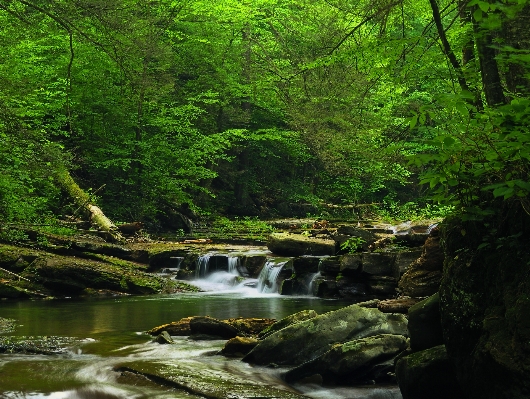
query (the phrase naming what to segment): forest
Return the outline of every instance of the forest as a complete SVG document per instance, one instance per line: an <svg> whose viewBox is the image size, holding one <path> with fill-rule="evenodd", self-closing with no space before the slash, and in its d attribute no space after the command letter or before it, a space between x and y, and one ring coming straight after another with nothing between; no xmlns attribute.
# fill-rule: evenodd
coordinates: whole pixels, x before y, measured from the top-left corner
<svg viewBox="0 0 530 399"><path fill-rule="evenodd" d="M0 0L0 325L0 397L155 399L260 397L264 398L527 399L530 389L530 0ZM241 222L252 235L238 236L236 224Z"/></svg>
<svg viewBox="0 0 530 399"><path fill-rule="evenodd" d="M14 233L9 228L20 223L48 223L65 215L75 214L80 206L68 184L75 184L87 201L96 203L113 222L142 221L155 230L169 213L186 207L199 216L230 215L268 218L279 215L319 213L327 206L371 206L377 213L397 218L458 216L464 219L481 219L502 209L517 209L529 213L530 32L527 24L530 6L526 0L398 0L358 1L320 0L0 0L0 89L0 226L3 239Z"/></svg>

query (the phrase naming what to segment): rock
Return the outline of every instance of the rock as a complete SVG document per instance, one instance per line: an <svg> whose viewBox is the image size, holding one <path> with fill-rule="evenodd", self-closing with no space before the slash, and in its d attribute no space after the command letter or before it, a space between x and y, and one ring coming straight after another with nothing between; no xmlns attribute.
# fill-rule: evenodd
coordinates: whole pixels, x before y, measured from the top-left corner
<svg viewBox="0 0 530 399"><path fill-rule="evenodd" d="M147 331L147 334L154 335L158 335L164 331L167 331L169 335L174 336L188 336L192 334L190 327L190 321L193 317L187 317L175 322L170 323L159 326Z"/></svg>
<svg viewBox="0 0 530 399"><path fill-rule="evenodd" d="M282 233L272 233L269 237L267 243L268 249L275 254L282 256L324 255L334 255L336 251L335 245L335 241L331 240L306 237L300 234Z"/></svg>
<svg viewBox="0 0 530 399"><path fill-rule="evenodd" d="M279 291L281 295L299 295L306 294L307 292L307 288L296 278L291 278L283 280Z"/></svg>
<svg viewBox="0 0 530 399"><path fill-rule="evenodd" d="M381 311L385 313L402 313L407 314L410 307L419 302L420 300L416 298L405 297L403 298L383 300L378 303L377 308Z"/></svg>
<svg viewBox="0 0 530 399"><path fill-rule="evenodd" d="M43 336L33 336L29 337L21 336L0 336L0 353L7 353L11 354L16 353L44 355L48 355L67 354L69 348L84 341L71 337Z"/></svg>
<svg viewBox="0 0 530 399"><path fill-rule="evenodd" d="M230 368L222 364L218 366L211 361L206 368L202 362L191 359L178 359L178 362L162 362L150 360L129 361L115 366L114 370L123 375L139 375L166 387L183 391L181 397L185 397L185 391L193 397L213 399L239 399L247 398L280 399L303 399L307 397L284 388L269 384L265 381L260 381L241 374L231 372ZM176 397L169 392L168 397Z"/></svg>
<svg viewBox="0 0 530 399"><path fill-rule="evenodd" d="M444 344L433 348L411 354L401 358L396 363L396 375L403 398L404 399L424 399L428 397L430 399L460 399L468 397L461 390L457 381L454 367L448 356Z"/></svg>
<svg viewBox="0 0 530 399"><path fill-rule="evenodd" d="M253 278L258 278L259 272L263 267L266 262L267 258L265 255L249 255L241 257L241 266L245 268L248 272L249 276Z"/></svg>
<svg viewBox="0 0 530 399"><path fill-rule="evenodd" d="M154 340L154 342L156 342L160 344L174 344L174 342L170 335L169 335L167 331L163 331L159 334L158 334Z"/></svg>
<svg viewBox="0 0 530 399"><path fill-rule="evenodd" d="M225 322L208 316L195 316L190 321L190 329L193 334L203 334L217 336L224 339L229 339L237 336L239 332L236 328Z"/></svg>
<svg viewBox="0 0 530 399"><path fill-rule="evenodd" d="M419 258L421 257L423 250L421 249L414 249L416 250L405 251L397 253L396 258L395 265L394 276L398 281L408 269L411 264Z"/></svg>
<svg viewBox="0 0 530 399"><path fill-rule="evenodd" d="M350 298L363 297L368 295L370 289L366 283L360 282L356 282L346 277L342 277L336 281L336 286L340 297L345 298Z"/></svg>
<svg viewBox="0 0 530 399"><path fill-rule="evenodd" d="M318 270L322 275L327 276L337 276L341 269L341 257L337 256L328 257L322 258L318 266Z"/></svg>
<svg viewBox="0 0 530 399"><path fill-rule="evenodd" d="M408 328L411 344L411 350L418 351L428 349L432 347L444 344L442 327L441 323L440 306L440 298L438 292L432 296L412 306L408 312L409 319Z"/></svg>
<svg viewBox="0 0 530 399"><path fill-rule="evenodd" d="M374 276L386 276L393 277L394 275L396 254L390 253L364 253L362 259L362 272Z"/></svg>
<svg viewBox="0 0 530 399"><path fill-rule="evenodd" d="M371 372L378 371L376 365L386 362L407 348L408 344L408 339L402 335L383 334L350 341L340 344L333 345L328 352L289 371L285 375L285 380L290 383L315 374L321 375L325 384L335 383L340 380L340 385L349 385L357 383L363 383L370 380L377 380ZM377 377L382 378L381 373L377 372ZM385 369L390 369L390 363Z"/></svg>
<svg viewBox="0 0 530 399"><path fill-rule="evenodd" d="M247 335L257 335L277 322L275 319L265 318L247 318L240 317L224 320L222 321L237 329L241 333Z"/></svg>
<svg viewBox="0 0 530 399"><path fill-rule="evenodd" d="M387 297L396 295L397 285L395 279L391 277L381 276L372 276L374 277L369 277L368 281L368 285L369 291L372 295L382 296Z"/></svg>
<svg viewBox="0 0 530 399"><path fill-rule="evenodd" d="M340 272L345 275L352 276L357 276L361 272L362 268L362 264L363 254L347 254L342 256L341 261L340 268Z"/></svg>
<svg viewBox="0 0 530 399"><path fill-rule="evenodd" d="M419 258L411 264L400 280L398 285L400 290L403 295L414 297L424 297L432 295L438 291L441 279L444 259L444 255L439 243L440 237L430 237L426 240L422 254Z"/></svg>
<svg viewBox="0 0 530 399"><path fill-rule="evenodd" d="M144 228L144 227L143 223L139 222L134 222L130 223L127 223L119 225L117 227L120 233L125 236L133 236L138 232Z"/></svg>
<svg viewBox="0 0 530 399"><path fill-rule="evenodd" d="M331 298L339 296L338 283L334 280L336 279L330 280L323 277L317 277L313 282L313 290L312 295L322 298Z"/></svg>
<svg viewBox="0 0 530 399"><path fill-rule="evenodd" d="M339 225L336 231L337 235L343 235L353 237L358 237L364 240L365 244L362 245L368 245L376 241L378 237L374 232L349 225Z"/></svg>
<svg viewBox="0 0 530 399"><path fill-rule="evenodd" d="M359 307L355 304L341 309L323 314L308 320L291 325L269 336L261 341L243 360L250 363L263 364L275 363L280 365L284 364L297 365L313 359L328 351L334 344L381 334L391 334L404 335L408 334L406 327L407 321L404 315L392 314L385 314L375 309Z"/></svg>
<svg viewBox="0 0 530 399"><path fill-rule="evenodd" d="M265 329L258 334L258 339L263 339L272 334L290 325L311 319L319 315L313 310L305 310L292 314L276 322Z"/></svg>
<svg viewBox="0 0 530 399"><path fill-rule="evenodd" d="M220 353L226 356L240 356L242 357L252 350L258 343L259 341L258 339L250 337L238 337L240 336L229 339L226 343Z"/></svg>
<svg viewBox="0 0 530 399"><path fill-rule="evenodd" d="M16 320L3 318L0 317L0 334L6 334L15 330L16 326Z"/></svg>
<svg viewBox="0 0 530 399"><path fill-rule="evenodd" d="M298 276L306 274L310 274L318 272L319 264L322 258L314 256L304 256L300 257L293 258L293 269L294 273Z"/></svg>
<svg viewBox="0 0 530 399"><path fill-rule="evenodd" d="M490 226L480 222L451 221L443 231L444 244L447 255L444 267L444 276L440 288L441 318L447 352L455 365L457 376L465 393L464 397L472 399L525 399L530 397L530 254L527 240L530 235L530 217L522 211L513 215L496 215ZM487 233L501 220L505 230L498 232L496 238L486 242Z"/></svg>

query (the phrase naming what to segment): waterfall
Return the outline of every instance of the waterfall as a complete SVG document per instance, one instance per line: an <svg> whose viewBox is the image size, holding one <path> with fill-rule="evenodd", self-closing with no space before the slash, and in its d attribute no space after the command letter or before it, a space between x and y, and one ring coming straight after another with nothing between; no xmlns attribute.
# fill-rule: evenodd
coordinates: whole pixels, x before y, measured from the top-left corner
<svg viewBox="0 0 530 399"><path fill-rule="evenodd" d="M308 283L307 285L308 289L308 295L313 296L314 296L313 291L314 284L317 278L319 278L321 275L320 271L315 273L309 274L307 279Z"/></svg>
<svg viewBox="0 0 530 399"><path fill-rule="evenodd" d="M201 255L197 260L197 264L195 274L196 279L198 279L207 275L209 266L209 262L211 255L212 254L204 254L206 255Z"/></svg>
<svg viewBox="0 0 530 399"><path fill-rule="evenodd" d="M288 261L284 260L279 262L271 259L272 260L267 260L260 273L258 277L258 284L257 288L259 292L266 293L277 293L278 291L277 279L283 267Z"/></svg>
<svg viewBox="0 0 530 399"><path fill-rule="evenodd" d="M240 265L240 258L236 256L232 256L228 257L228 273L235 275L239 275L239 273L238 269Z"/></svg>

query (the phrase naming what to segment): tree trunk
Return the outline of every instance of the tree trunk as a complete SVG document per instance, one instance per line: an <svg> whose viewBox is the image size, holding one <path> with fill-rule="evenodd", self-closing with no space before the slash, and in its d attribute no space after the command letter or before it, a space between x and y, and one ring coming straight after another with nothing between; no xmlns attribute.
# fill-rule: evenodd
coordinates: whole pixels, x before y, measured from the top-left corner
<svg viewBox="0 0 530 399"><path fill-rule="evenodd" d="M99 230L103 232L106 240L120 243L125 241L124 237L122 236L117 228L111 220L106 217L100 208L93 204L89 195L79 187L67 170L63 168L59 170L55 173L56 181L60 186L74 201L77 206L84 209L89 216L91 223L99 228Z"/></svg>

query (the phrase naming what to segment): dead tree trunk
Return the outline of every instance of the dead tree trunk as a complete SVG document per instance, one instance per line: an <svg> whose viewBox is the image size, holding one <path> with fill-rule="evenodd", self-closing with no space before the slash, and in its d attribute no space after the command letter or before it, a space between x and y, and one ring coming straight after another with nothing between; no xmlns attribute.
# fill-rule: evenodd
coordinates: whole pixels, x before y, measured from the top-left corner
<svg viewBox="0 0 530 399"><path fill-rule="evenodd" d="M120 243L126 241L118 229L111 220L107 218L99 207L93 204L89 195L79 187L67 170L63 168L57 171L55 175L57 182L60 186L74 201L76 205L84 210L88 214L90 222L97 227L100 231L104 232L104 238L109 241Z"/></svg>

